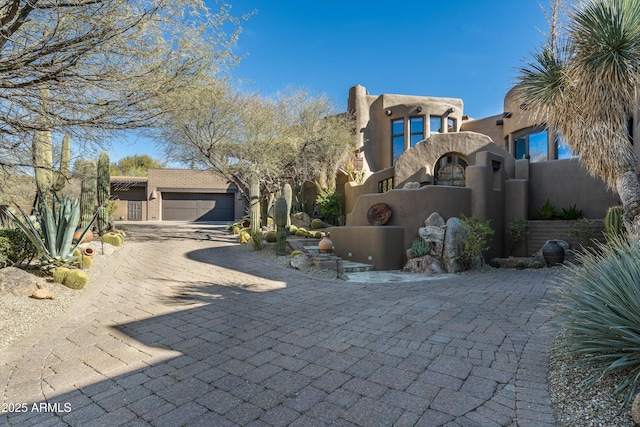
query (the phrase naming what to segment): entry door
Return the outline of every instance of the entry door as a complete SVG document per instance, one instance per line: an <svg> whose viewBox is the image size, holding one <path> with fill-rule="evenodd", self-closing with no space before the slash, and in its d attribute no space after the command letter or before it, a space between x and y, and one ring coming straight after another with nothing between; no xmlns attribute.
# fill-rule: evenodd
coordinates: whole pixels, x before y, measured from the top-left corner
<svg viewBox="0 0 640 427"><path fill-rule="evenodd" d="M127 220L132 221L141 221L142 219L142 202L140 201L128 201Z"/></svg>

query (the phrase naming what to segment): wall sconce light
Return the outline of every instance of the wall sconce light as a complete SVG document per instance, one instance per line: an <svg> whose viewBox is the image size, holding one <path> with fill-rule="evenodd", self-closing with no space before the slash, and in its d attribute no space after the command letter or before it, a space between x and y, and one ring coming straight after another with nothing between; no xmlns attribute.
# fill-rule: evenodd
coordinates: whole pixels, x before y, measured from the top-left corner
<svg viewBox="0 0 640 427"><path fill-rule="evenodd" d="M387 116L391 116L392 112L390 109L385 109L385 113Z"/></svg>
<svg viewBox="0 0 640 427"><path fill-rule="evenodd" d="M153 190L151 194L150 195L149 200L154 200L158 198L156 190Z"/></svg>
<svg viewBox="0 0 640 427"><path fill-rule="evenodd" d="M423 108L422 106L418 106L417 108L417 112L422 112Z"/></svg>

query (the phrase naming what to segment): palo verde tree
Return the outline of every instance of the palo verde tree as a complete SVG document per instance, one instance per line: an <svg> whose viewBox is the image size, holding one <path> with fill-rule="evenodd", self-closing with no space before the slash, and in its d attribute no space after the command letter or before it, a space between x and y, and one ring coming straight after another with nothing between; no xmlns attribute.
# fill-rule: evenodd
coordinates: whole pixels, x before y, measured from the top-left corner
<svg viewBox="0 0 640 427"><path fill-rule="evenodd" d="M569 11L566 26L561 26L561 0L554 0L550 16L550 32L545 43L520 70L518 86L524 106L539 114L540 120L546 122L549 128L558 132L590 173L603 179L609 187L617 190L623 204L625 225L631 236L640 237L640 184L638 180L638 158L629 141L627 120L638 105L638 89L640 81L640 0L585 0L577 2Z"/></svg>
<svg viewBox="0 0 640 427"><path fill-rule="evenodd" d="M162 139L169 157L184 164L215 170L236 184L247 200L250 176L255 173L259 177L261 200L280 190L286 181L291 180L298 184L308 180L320 179L325 183L331 183L337 170L352 156L353 140L353 121L346 116L336 114L329 100L323 96L313 96L306 91L290 89L273 98L241 93L228 83L218 81L193 93L184 92L175 96L171 101L176 105L183 105L172 113L162 127Z"/></svg>
<svg viewBox="0 0 640 427"><path fill-rule="evenodd" d="M172 106L164 102L163 95L198 85L203 76L210 78L227 72L237 59L231 52L239 30L239 20L230 15L230 6L222 4L216 12L209 11L199 0L28 0L7 0L0 3L0 130L0 166L7 168L15 166L32 166L30 142L37 131L50 132L54 135L70 134L75 141L92 144L117 131L153 126ZM40 111L40 92L47 90L46 111Z"/></svg>

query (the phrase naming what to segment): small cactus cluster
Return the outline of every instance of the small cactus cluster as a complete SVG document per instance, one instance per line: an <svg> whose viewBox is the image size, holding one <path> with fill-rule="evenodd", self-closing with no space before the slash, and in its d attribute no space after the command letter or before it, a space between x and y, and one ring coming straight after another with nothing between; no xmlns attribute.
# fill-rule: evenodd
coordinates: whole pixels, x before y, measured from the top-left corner
<svg viewBox="0 0 640 427"><path fill-rule="evenodd" d="M113 232L108 232L101 237L102 242L110 244L114 246L121 246L124 242L124 238L121 233Z"/></svg>
<svg viewBox="0 0 640 427"><path fill-rule="evenodd" d="M55 283L60 283L72 289L78 290L83 288L87 285L89 278L86 272L78 269L71 269L63 267L59 267L53 274L53 279Z"/></svg>
<svg viewBox="0 0 640 427"><path fill-rule="evenodd" d="M613 236L619 237L625 234L626 230L623 220L624 208L621 206L614 206L609 208L605 217L605 229L608 236L615 237Z"/></svg>

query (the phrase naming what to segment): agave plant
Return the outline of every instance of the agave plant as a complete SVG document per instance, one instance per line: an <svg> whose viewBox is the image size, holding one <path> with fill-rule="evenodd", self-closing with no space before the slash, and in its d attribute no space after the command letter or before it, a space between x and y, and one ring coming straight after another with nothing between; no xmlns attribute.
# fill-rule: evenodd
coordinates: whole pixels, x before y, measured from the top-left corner
<svg viewBox="0 0 640 427"><path fill-rule="evenodd" d="M9 218L21 229L36 248L41 258L41 269L48 271L59 266L71 265L75 260L74 252L95 219L97 212L87 227L83 231L77 242L73 246L73 237L80 218L80 205L77 199L72 201L70 197L64 196L56 204L55 200L51 209L41 196L35 214L36 220L35 224L23 209L19 208L21 218L12 212L7 210Z"/></svg>
<svg viewBox="0 0 640 427"><path fill-rule="evenodd" d="M635 239L626 239L622 237L614 237L605 243L597 243L597 247L591 248L577 256L579 263L570 267L570 273L565 276L561 289L563 293L562 306L568 320L566 350L579 357L575 365L588 368L591 373L587 385L607 374L622 373L623 379L617 386L616 393L626 392L624 403L626 404L636 393L640 380L640 242Z"/></svg>

